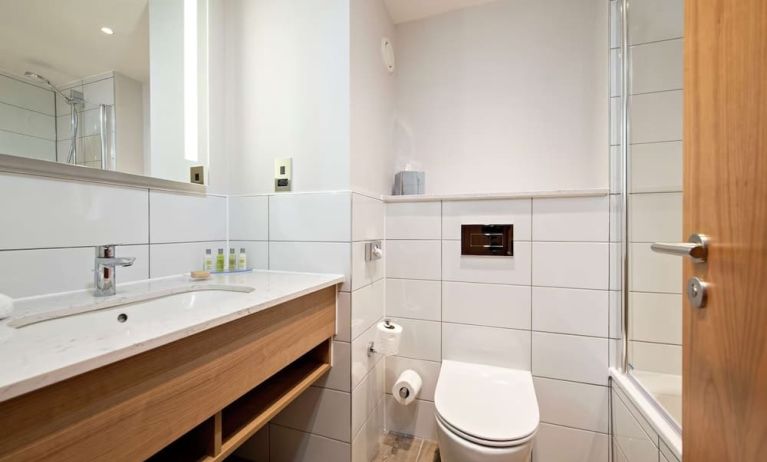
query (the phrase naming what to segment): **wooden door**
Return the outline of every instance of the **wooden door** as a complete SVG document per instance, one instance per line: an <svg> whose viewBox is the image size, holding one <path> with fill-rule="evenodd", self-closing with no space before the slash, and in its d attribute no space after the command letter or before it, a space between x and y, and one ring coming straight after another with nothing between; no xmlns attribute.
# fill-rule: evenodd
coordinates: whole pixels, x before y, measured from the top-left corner
<svg viewBox="0 0 767 462"><path fill-rule="evenodd" d="M695 275L711 284L707 307L696 309L686 299L684 312L683 431L684 462L767 462L767 0L685 0L684 211L684 234L701 233L709 235L712 239L707 264L685 263L685 281Z"/></svg>

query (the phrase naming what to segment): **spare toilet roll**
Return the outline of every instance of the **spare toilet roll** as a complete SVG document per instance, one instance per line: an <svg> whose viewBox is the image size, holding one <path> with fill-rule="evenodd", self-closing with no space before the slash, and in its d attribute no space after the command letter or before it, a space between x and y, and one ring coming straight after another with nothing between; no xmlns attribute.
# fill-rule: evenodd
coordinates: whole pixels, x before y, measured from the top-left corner
<svg viewBox="0 0 767 462"><path fill-rule="evenodd" d="M416 398L422 386L422 378L414 371L409 369L402 372L392 388L392 395L397 402L406 406L413 402Z"/></svg>
<svg viewBox="0 0 767 462"><path fill-rule="evenodd" d="M402 327L396 323L383 321L377 324L375 343L375 352L388 356L397 354L402 334Z"/></svg>

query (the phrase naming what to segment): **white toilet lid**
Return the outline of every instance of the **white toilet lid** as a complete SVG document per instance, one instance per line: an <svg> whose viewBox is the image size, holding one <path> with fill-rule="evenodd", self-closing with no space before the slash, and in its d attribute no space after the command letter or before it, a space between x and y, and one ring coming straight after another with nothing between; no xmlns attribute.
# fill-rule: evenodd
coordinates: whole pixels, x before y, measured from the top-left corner
<svg viewBox="0 0 767 462"><path fill-rule="evenodd" d="M531 374L526 371L447 360L443 360L435 393L435 407L440 417L453 428L477 439L492 442L510 442L526 438L535 432L539 423L539 411Z"/></svg>

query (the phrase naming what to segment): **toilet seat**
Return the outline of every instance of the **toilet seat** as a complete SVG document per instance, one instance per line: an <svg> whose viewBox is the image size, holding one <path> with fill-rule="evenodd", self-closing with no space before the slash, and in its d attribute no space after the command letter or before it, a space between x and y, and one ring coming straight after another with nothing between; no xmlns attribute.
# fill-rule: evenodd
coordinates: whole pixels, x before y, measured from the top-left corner
<svg viewBox="0 0 767 462"><path fill-rule="evenodd" d="M443 360L435 394L436 417L448 430L466 440L486 447L506 448L524 444L534 437L539 421L539 412L531 374L526 371L447 360Z"/></svg>

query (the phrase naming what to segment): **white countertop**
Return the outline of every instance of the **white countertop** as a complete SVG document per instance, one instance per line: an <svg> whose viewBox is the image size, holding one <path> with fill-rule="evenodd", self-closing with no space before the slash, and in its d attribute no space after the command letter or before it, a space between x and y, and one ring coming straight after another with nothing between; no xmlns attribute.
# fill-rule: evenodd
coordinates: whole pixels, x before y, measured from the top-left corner
<svg viewBox="0 0 767 462"><path fill-rule="evenodd" d="M342 282L343 276L337 275L263 271L254 272L214 275L207 281L192 282L188 275L160 278L118 285L118 294L112 297L94 297L91 290L17 299L12 317L0 322L0 402L172 342L194 334ZM7 325L15 319L69 307L80 307L117 297L129 299L150 292L172 292L178 288L211 284L247 286L256 289L249 293L209 291L187 293L129 305L125 305L38 323L16 329ZM117 322L119 313L128 313L128 321Z"/></svg>

